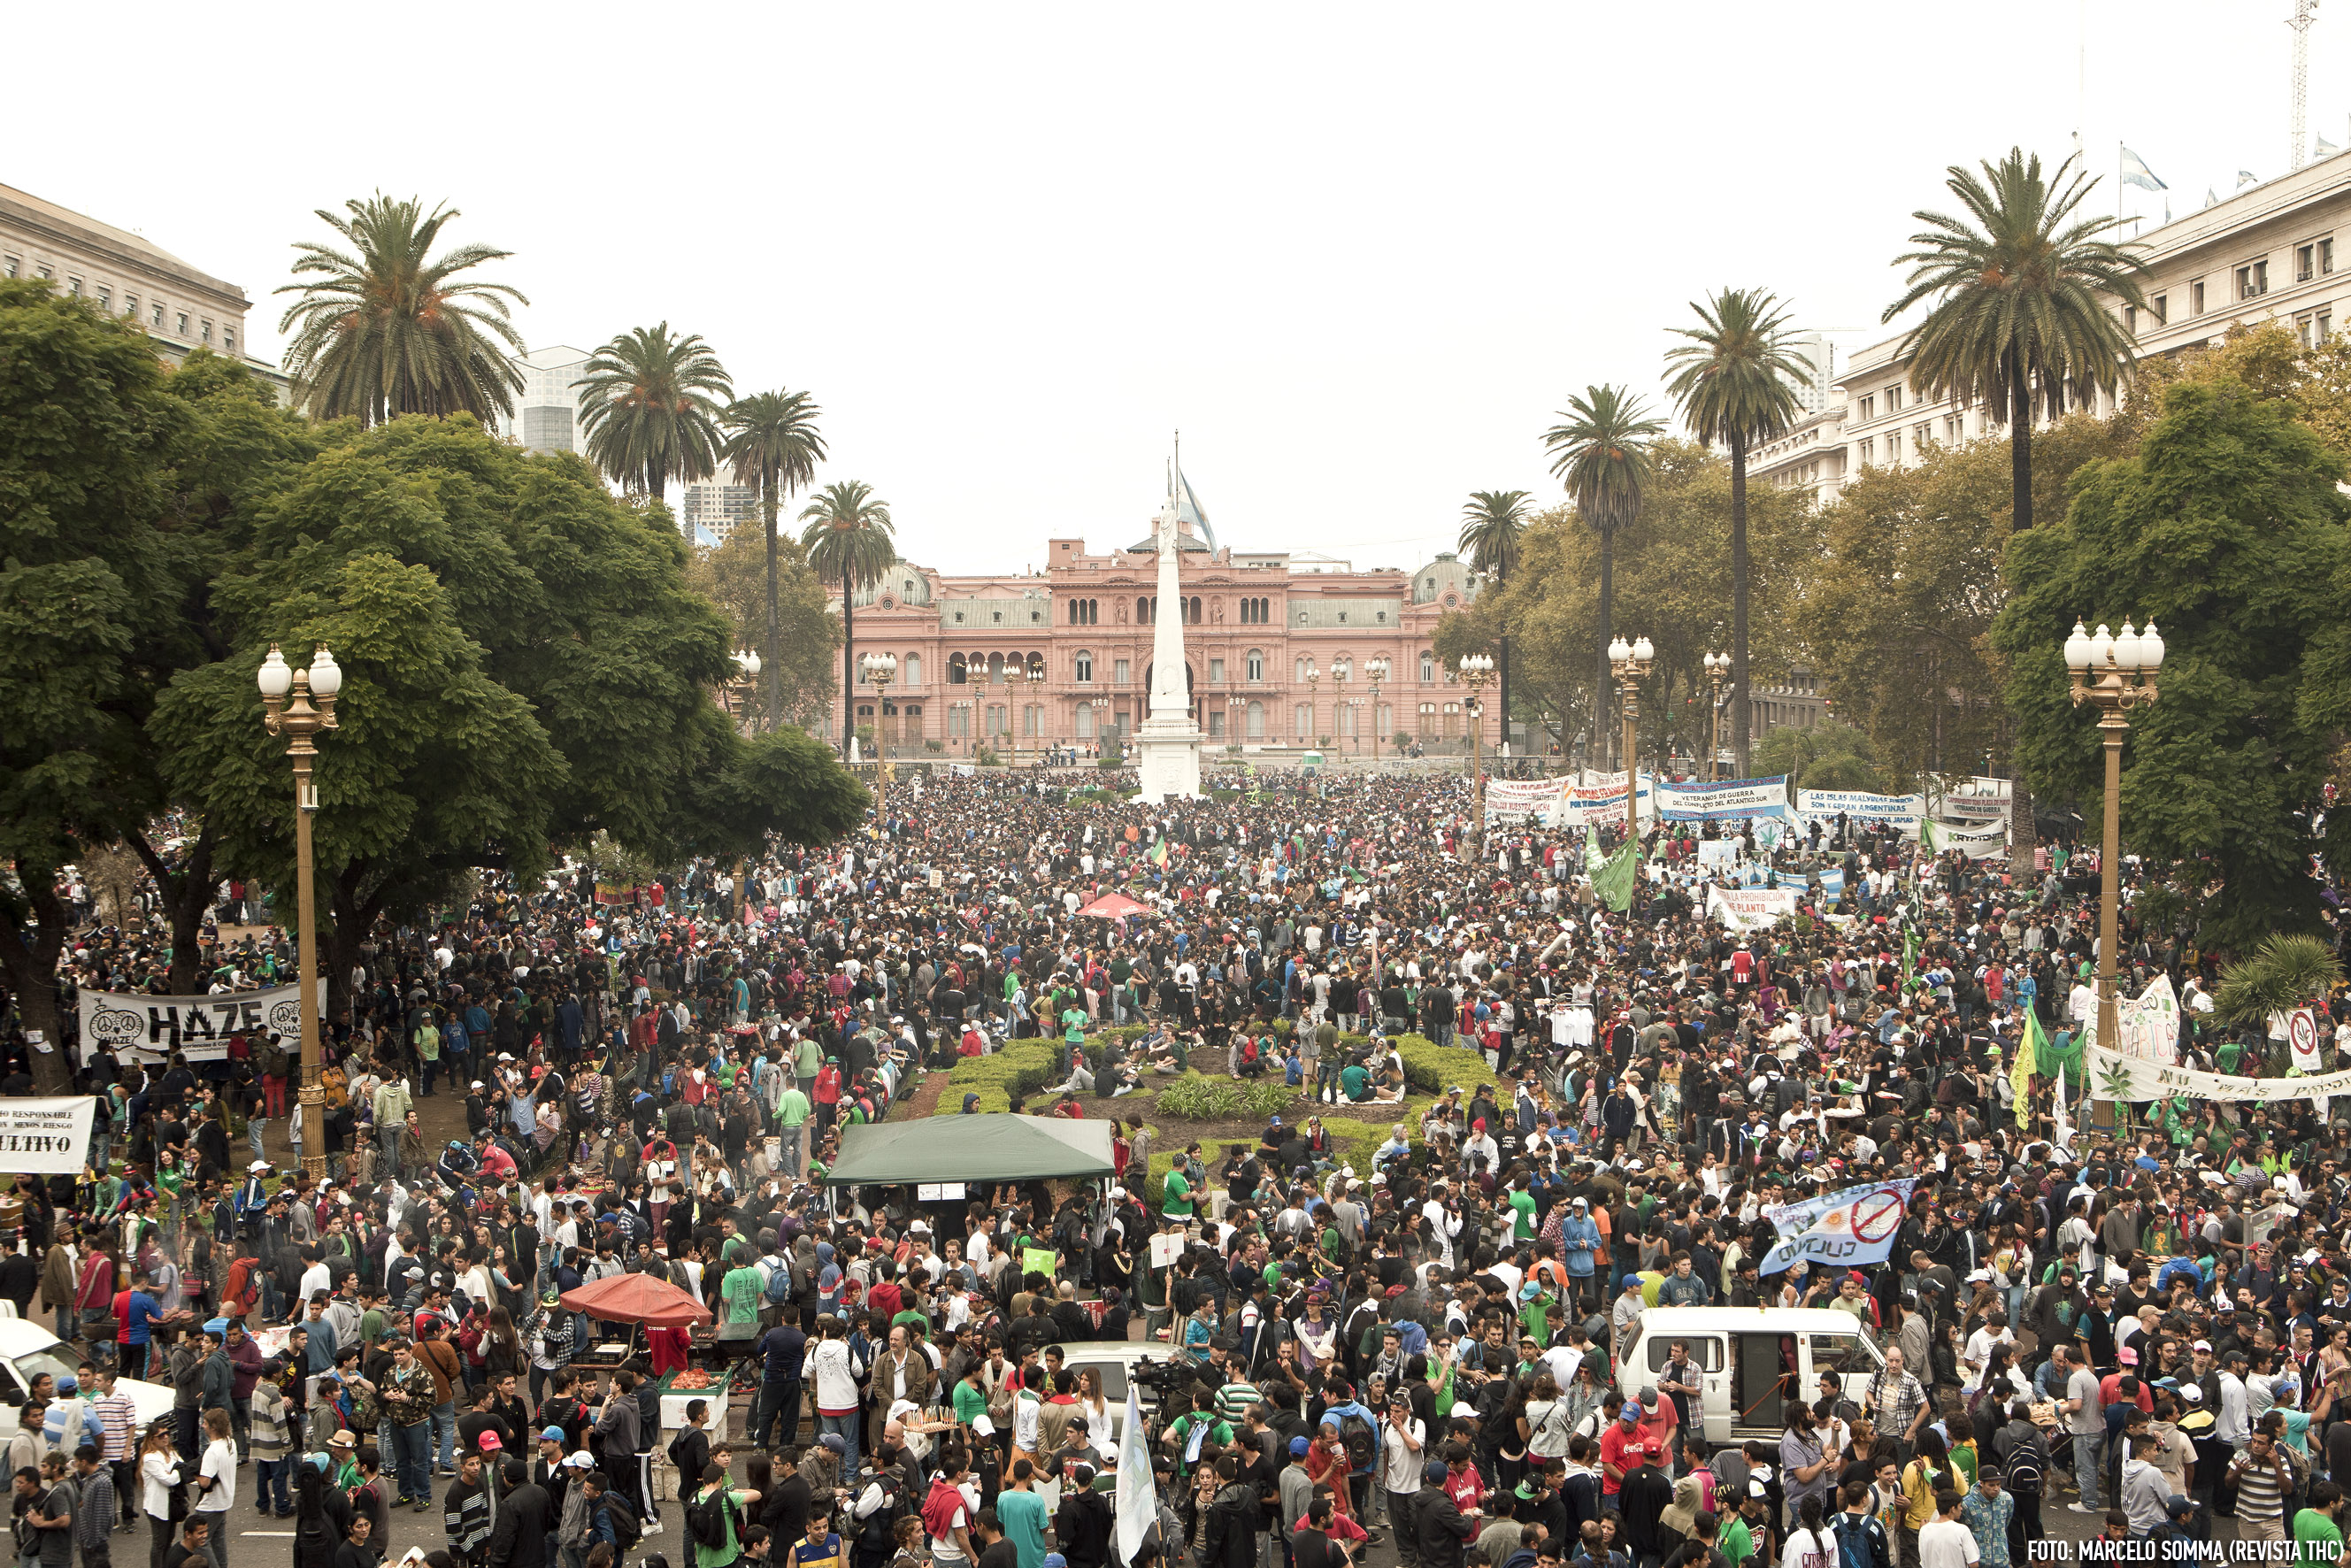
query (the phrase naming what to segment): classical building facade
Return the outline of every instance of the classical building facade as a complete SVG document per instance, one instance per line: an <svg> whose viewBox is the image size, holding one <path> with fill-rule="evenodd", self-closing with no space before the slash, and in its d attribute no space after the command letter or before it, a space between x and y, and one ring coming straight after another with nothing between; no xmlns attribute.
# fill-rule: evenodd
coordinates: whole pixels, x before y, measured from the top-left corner
<svg viewBox="0 0 2351 1568"><path fill-rule="evenodd" d="M203 347L243 362L287 402L290 382L273 363L246 352L248 300L241 287L202 272L143 237L13 188L0 184L0 277L44 278L69 296L88 300L99 309L136 321L164 358L177 363Z"/></svg>
<svg viewBox="0 0 2351 1568"><path fill-rule="evenodd" d="M1466 564L1444 554L1412 572L1219 546L1186 488L1180 511L1179 603L1165 604L1155 591L1156 562L1148 531L1126 548L1098 553L1075 536L1048 540L1048 567L1039 575L952 577L904 562L854 599L855 653L894 653L899 675L885 694L861 684L855 695L855 721L895 754L968 754L985 744L1002 753L1132 737L1148 714L1155 622L1162 613L1183 616L1192 709L1210 748L1313 747L1367 756L1389 735L1425 737L1434 748L1468 739L1467 688L1444 677L1431 642L1439 617L1471 601L1477 583ZM1374 694L1368 670L1374 654L1388 660L1388 677ZM1496 738L1490 691L1484 738ZM841 726L836 696L831 733Z"/></svg>

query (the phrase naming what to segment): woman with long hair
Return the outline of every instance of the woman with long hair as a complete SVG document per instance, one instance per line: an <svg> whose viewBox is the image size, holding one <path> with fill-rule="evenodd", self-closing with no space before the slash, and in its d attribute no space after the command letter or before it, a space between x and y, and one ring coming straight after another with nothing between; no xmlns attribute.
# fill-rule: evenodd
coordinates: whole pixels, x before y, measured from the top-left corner
<svg viewBox="0 0 2351 1568"><path fill-rule="evenodd" d="M501 1376L511 1375L520 1377L527 1374L528 1360L513 1318L504 1304L491 1307L486 1316L483 1343L484 1378L494 1386Z"/></svg>
<svg viewBox="0 0 2351 1568"><path fill-rule="evenodd" d="M173 1536L171 1493L182 1478L181 1466L172 1421L163 1418L149 1427L140 1448L139 1463L143 1512L151 1527L150 1568L162 1568Z"/></svg>

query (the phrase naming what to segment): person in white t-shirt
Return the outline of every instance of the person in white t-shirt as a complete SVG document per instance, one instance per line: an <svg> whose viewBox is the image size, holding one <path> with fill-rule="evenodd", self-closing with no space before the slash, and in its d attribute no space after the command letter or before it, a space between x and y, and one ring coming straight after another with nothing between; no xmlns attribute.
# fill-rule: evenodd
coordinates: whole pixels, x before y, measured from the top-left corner
<svg viewBox="0 0 2351 1568"><path fill-rule="evenodd" d="M1967 1568L1980 1562L1980 1550L1972 1532L1959 1518L1961 1498L1957 1492L1938 1492L1938 1504L1948 1501L1948 1507L1938 1507L1937 1517L1921 1528L1918 1533L1918 1568Z"/></svg>

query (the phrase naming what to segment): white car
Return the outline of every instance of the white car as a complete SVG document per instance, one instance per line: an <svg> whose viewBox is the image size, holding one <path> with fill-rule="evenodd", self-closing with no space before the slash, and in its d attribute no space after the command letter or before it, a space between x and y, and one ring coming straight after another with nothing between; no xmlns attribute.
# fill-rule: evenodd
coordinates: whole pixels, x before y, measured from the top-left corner
<svg viewBox="0 0 2351 1568"><path fill-rule="evenodd" d="M81 1356L37 1322L22 1319L0 1318L0 1403L6 1406L5 1432L16 1431L18 1413L37 1375L47 1373L53 1380L77 1376ZM137 1429L141 1433L152 1421L172 1415L176 1396L170 1385L136 1379L118 1378L115 1391L131 1398L136 1413Z"/></svg>

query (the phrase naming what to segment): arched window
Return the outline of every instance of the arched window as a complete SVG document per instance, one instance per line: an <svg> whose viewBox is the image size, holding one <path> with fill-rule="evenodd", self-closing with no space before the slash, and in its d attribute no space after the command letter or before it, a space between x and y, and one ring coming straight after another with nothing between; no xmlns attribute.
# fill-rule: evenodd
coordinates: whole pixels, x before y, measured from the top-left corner
<svg viewBox="0 0 2351 1568"><path fill-rule="evenodd" d="M1093 677L1093 656L1090 651L1081 650L1074 656L1074 679L1077 684L1084 685L1092 683ZM1081 712L1087 711L1081 704Z"/></svg>
<svg viewBox="0 0 2351 1568"><path fill-rule="evenodd" d="M1146 597L1138 597L1136 604L1136 623L1141 624L1149 624L1152 601Z"/></svg>
<svg viewBox="0 0 2351 1568"><path fill-rule="evenodd" d="M1248 704L1246 713L1246 735L1249 739L1261 740L1265 734L1265 707L1261 702L1252 700Z"/></svg>
<svg viewBox="0 0 2351 1568"><path fill-rule="evenodd" d="M956 653L949 656L947 667L947 684L952 685L967 684L968 677L967 659L964 653Z"/></svg>
<svg viewBox="0 0 2351 1568"><path fill-rule="evenodd" d="M1192 596L1188 602L1188 622L1193 624L1199 624L1202 621L1202 599L1198 596Z"/></svg>
<svg viewBox="0 0 2351 1568"><path fill-rule="evenodd" d="M1005 662L1001 653L991 653L987 659L988 682L992 685L1004 685L1006 674Z"/></svg>
<svg viewBox="0 0 2351 1568"><path fill-rule="evenodd" d="M1301 655L1295 660L1295 679L1297 684L1302 685L1306 684L1307 676L1307 659Z"/></svg>
<svg viewBox="0 0 2351 1568"><path fill-rule="evenodd" d="M1247 680L1252 684L1260 684L1265 680L1264 666L1264 654L1261 649L1250 648L1246 654Z"/></svg>
<svg viewBox="0 0 2351 1568"><path fill-rule="evenodd" d="M1295 707L1295 736L1301 743L1311 741L1314 735L1314 706L1310 704L1298 704Z"/></svg>
<svg viewBox="0 0 2351 1568"><path fill-rule="evenodd" d="M901 662L902 685L907 688L919 687L922 683L922 655L918 653L909 653L903 656Z"/></svg>
<svg viewBox="0 0 2351 1568"><path fill-rule="evenodd" d="M1419 678L1422 684L1433 684L1437 678L1435 658L1432 651L1424 650L1420 654L1419 660L1420 672Z"/></svg>

